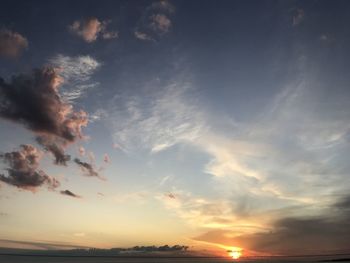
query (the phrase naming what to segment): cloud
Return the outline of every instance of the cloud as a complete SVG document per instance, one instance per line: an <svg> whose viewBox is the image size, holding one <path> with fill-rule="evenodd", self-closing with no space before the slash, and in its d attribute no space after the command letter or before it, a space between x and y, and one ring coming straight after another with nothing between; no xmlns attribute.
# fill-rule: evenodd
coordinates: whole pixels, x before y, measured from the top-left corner
<svg viewBox="0 0 350 263"><path fill-rule="evenodd" d="M303 9L298 8L298 9L295 10L293 17L292 25L295 26L297 26L302 23L304 19L305 13Z"/></svg>
<svg viewBox="0 0 350 263"><path fill-rule="evenodd" d="M2 97L0 103L0 117L16 122L22 123L28 128L36 133L48 135L60 138L68 142L73 142L79 138L83 137L81 129L88 124L88 120L86 112L82 111L74 112L72 106L62 101L58 92L59 86L63 81L54 68L48 67L44 68L34 70L31 75L20 75L12 77L11 83L7 83L2 79L0 79L0 93Z"/></svg>
<svg viewBox="0 0 350 263"><path fill-rule="evenodd" d="M278 254L296 255L301 254L316 254L321 252L325 254L330 253L340 253L349 252L348 245L350 241L350 207L349 196L338 203L336 203L322 211L322 215L316 216L290 217L284 217L274 221L269 231L259 232L247 235L236 235L234 231L226 230L214 230L203 234L195 238L196 240L229 245L235 244L249 250Z"/></svg>
<svg viewBox="0 0 350 263"><path fill-rule="evenodd" d="M171 17L175 11L175 7L168 1L155 1L145 9L139 21L137 26L135 27L134 34L135 38L145 41L151 41L155 42L161 37L165 34L169 32L172 25Z"/></svg>
<svg viewBox="0 0 350 263"><path fill-rule="evenodd" d="M152 29L162 34L167 33L169 30L172 24L170 20L166 15L162 14L155 14L150 17L151 21L151 23L150 25Z"/></svg>
<svg viewBox="0 0 350 263"><path fill-rule="evenodd" d="M101 63L96 60L90 56L78 56L74 57L66 56L60 54L50 59L49 58L49 63L58 69L59 75L63 77L64 81L61 92L63 100L67 102L72 102L77 99L82 97L86 91L99 85L99 82L91 82L91 76L101 67Z"/></svg>
<svg viewBox="0 0 350 263"><path fill-rule="evenodd" d="M156 2L152 3L151 8L152 9L166 12L170 13L174 13L175 12L175 8L173 4L169 1L165 0L163 0Z"/></svg>
<svg viewBox="0 0 350 263"><path fill-rule="evenodd" d="M62 191L64 190L60 191L60 194L76 198L81 198L81 196L79 195L77 195L72 192L68 190L66 190Z"/></svg>
<svg viewBox="0 0 350 263"><path fill-rule="evenodd" d="M57 138L53 138L50 136L45 135L41 135L36 138L37 142L44 147L46 151L50 152L55 158L54 164L58 165L62 165L66 166L68 161L69 162L71 158L70 155L66 155L63 147L62 145L66 144L63 142L59 142L58 143Z"/></svg>
<svg viewBox="0 0 350 263"><path fill-rule="evenodd" d="M111 22L107 20L101 21L94 17L83 20L78 20L73 22L69 27L70 31L78 36L82 38L87 42L90 43L95 41L100 37L104 39L110 39L117 38L118 36L118 32L114 31L108 31L107 29L107 25Z"/></svg>
<svg viewBox="0 0 350 263"><path fill-rule="evenodd" d="M104 154L103 161L106 163L110 163L111 162L110 158L108 154Z"/></svg>
<svg viewBox="0 0 350 263"><path fill-rule="evenodd" d="M28 190L34 192L36 191L38 187L45 185L51 190L53 190L61 185L55 178L49 176L43 171L38 169L40 160L42 156L42 152L37 149L31 145L22 145L19 151L10 152L6 153L0 155L0 157L8 166L6 169L8 174L6 176L0 173L0 181L1 181L9 185L15 186L21 189Z"/></svg>
<svg viewBox="0 0 350 263"><path fill-rule="evenodd" d="M174 194L170 193L164 195L167 196L167 197L172 199L176 199L176 196Z"/></svg>
<svg viewBox="0 0 350 263"><path fill-rule="evenodd" d="M80 159L76 158L75 157L74 161L81 169L84 173L86 176L95 177L99 177L99 176L98 172L94 169L93 165L85 162L82 162Z"/></svg>
<svg viewBox="0 0 350 263"><path fill-rule="evenodd" d="M205 130L205 126L202 121L202 117L195 104L191 103L191 99L186 96L191 91L191 85L181 80L179 80L162 87L152 83L154 90L147 86L144 91L135 96L119 96L114 98L109 111L110 122L112 123L114 143L120 146L120 148L128 152L134 152L137 150L145 150L154 153L162 151L178 143L195 140Z"/></svg>
<svg viewBox="0 0 350 263"><path fill-rule="evenodd" d="M37 249L41 251L46 250L59 250L76 249L80 249L84 248L88 249L89 247L80 246L67 243L63 244L55 243L33 242L27 241L21 241L5 239L0 239L0 243L1 247L16 247L20 246L22 248L33 249Z"/></svg>
<svg viewBox="0 0 350 263"><path fill-rule="evenodd" d="M79 149L79 155L81 156L85 156L86 151L84 147L80 146Z"/></svg>
<svg viewBox="0 0 350 263"><path fill-rule="evenodd" d="M146 41L152 41L153 39L152 37L147 34L143 32L141 32L136 30L134 33L134 36L138 39Z"/></svg>
<svg viewBox="0 0 350 263"><path fill-rule="evenodd" d="M26 38L20 34L16 32L11 31L7 29L0 29L0 56L12 58L18 57L22 52L22 51L28 47L28 42Z"/></svg>

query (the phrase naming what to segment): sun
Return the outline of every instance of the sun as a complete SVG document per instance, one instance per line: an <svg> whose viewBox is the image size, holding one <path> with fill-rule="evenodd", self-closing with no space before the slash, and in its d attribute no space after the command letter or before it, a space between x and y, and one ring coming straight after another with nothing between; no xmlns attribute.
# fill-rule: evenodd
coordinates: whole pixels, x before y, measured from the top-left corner
<svg viewBox="0 0 350 263"><path fill-rule="evenodd" d="M242 249L237 247L234 247L230 250L228 250L229 256L236 260L240 258L242 255Z"/></svg>

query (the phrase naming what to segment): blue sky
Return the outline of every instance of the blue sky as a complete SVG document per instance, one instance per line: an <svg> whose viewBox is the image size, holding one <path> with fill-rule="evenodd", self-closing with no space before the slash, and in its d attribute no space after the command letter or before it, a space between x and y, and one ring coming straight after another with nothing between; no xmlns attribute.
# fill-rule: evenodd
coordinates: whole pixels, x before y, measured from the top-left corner
<svg viewBox="0 0 350 263"><path fill-rule="evenodd" d="M31 75L34 68L53 67L56 71L51 77L63 80L57 87L60 103L72 109L64 119L83 109L88 115L86 125L78 125L83 131L71 130L75 138L71 140L61 132L37 128L23 112L19 119L9 115L9 104L18 102L6 94L2 83L1 96L0 149L1 153L21 151L21 144L32 144L40 155L38 167L60 182L60 187L47 191L44 186L14 185L3 179L0 187L1 219L0 233L3 239L103 247L170 243L191 244L194 248L239 246L251 253L296 253L302 249L309 253L345 251L350 237L350 233L338 229L347 226L349 179L348 173L350 97L348 85L349 3L345 1L193 1L29 1L4 1L0 14L0 75L8 85L16 86L10 77L19 74ZM71 159L66 165L56 165L49 145L34 139L41 136L54 140ZM11 177L7 169L15 169L2 153L3 176ZM292 233L298 233L299 239L294 237L281 246L279 240L285 240ZM315 231L310 233L310 224L315 226ZM61 194L65 189L74 195ZM74 158L88 165L83 167ZM94 170L99 176L90 175Z"/></svg>

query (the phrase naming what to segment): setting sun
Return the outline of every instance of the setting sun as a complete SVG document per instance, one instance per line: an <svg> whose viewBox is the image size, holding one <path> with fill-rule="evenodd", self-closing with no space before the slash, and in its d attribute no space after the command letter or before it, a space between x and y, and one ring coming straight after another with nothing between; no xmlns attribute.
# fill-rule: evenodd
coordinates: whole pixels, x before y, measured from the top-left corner
<svg viewBox="0 0 350 263"><path fill-rule="evenodd" d="M228 250L229 256L233 258L234 259L239 259L242 255L242 249L237 247L233 247L235 248L232 248L232 250Z"/></svg>

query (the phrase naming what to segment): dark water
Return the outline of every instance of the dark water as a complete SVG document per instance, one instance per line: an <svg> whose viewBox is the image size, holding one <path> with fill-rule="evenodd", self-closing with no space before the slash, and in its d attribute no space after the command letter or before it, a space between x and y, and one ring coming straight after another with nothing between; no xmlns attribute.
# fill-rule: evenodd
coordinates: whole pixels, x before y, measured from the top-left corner
<svg viewBox="0 0 350 263"><path fill-rule="evenodd" d="M262 263L266 262L277 263L283 263L302 262L307 263L316 262L320 262L320 259L273 259L245 260L236 260L221 258L128 258L106 257L62 257L30 256L0 255L0 263L123 263L121 262L130 263L194 263L222 263L237 262ZM350 259L346 261L340 261L350 263Z"/></svg>

